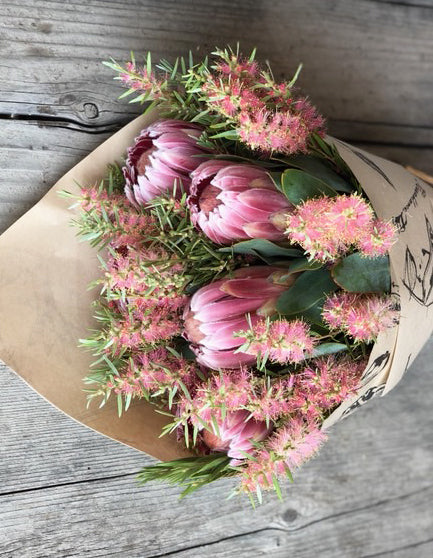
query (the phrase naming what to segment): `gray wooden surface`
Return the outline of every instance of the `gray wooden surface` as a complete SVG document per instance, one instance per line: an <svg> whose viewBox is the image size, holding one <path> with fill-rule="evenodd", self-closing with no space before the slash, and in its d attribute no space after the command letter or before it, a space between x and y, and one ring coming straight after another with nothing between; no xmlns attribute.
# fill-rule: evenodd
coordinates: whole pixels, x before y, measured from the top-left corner
<svg viewBox="0 0 433 558"><path fill-rule="evenodd" d="M286 485L283 504L271 496L262 507L253 512L244 500L220 500L232 481L221 482L180 503L177 489L155 484L137 489L134 474L153 459L85 429L50 406L4 366L0 370L0 557L41 557L222 557L371 558L430 558L433 554L433 414L431 409L433 342L429 343L398 387L383 399L375 400L335 428L322 453L299 472L293 486ZM239 40L245 50L257 44L262 59L268 58L281 75L290 75L301 60L305 65L300 83L323 112L330 117L330 132L383 156L433 173L433 1L429 0L177 0L108 1L0 0L0 232L10 225L45 193L61 175L135 114L138 109L115 99L120 91L101 61L109 56L125 61L130 50L152 49L157 56L169 57L200 46L203 50Z"/></svg>

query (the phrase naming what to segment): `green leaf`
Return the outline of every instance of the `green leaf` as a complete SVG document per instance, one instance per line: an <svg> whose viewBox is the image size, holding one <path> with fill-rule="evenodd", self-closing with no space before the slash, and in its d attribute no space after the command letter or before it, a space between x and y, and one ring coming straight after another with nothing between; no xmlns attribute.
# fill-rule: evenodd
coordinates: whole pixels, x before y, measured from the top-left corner
<svg viewBox="0 0 433 558"><path fill-rule="evenodd" d="M345 179L334 171L325 161L310 155L299 154L284 158L284 162L289 164L304 171L325 183L333 188L337 191L352 193L354 189Z"/></svg>
<svg viewBox="0 0 433 558"><path fill-rule="evenodd" d="M312 357L316 357L326 355L332 354L343 351L347 351L347 347L345 344L332 342L323 343L316 346L313 350L311 354Z"/></svg>
<svg viewBox="0 0 433 558"><path fill-rule="evenodd" d="M352 292L389 292L391 284L389 261L388 256L382 256L374 258L367 258L356 252L344 258L332 268L332 275L335 282L341 287L347 291Z"/></svg>
<svg viewBox="0 0 433 558"><path fill-rule="evenodd" d="M302 251L295 249L282 247L268 240L262 239L252 239L245 241L239 242L229 247L220 248L218 252L257 256L262 257L274 257L281 256L289 258L297 257L302 255Z"/></svg>
<svg viewBox="0 0 433 558"><path fill-rule="evenodd" d="M303 271L314 270L320 269L323 265L323 263L314 260L310 261L306 258L302 257L298 257L300 258L293 259L288 266L287 273L280 276L276 282L278 283L285 284L288 277L294 273L298 273Z"/></svg>
<svg viewBox="0 0 433 558"><path fill-rule="evenodd" d="M277 301L277 310L281 315L301 314L313 306L326 295L336 290L337 286L332 279L331 274L328 269L322 268L318 270L305 271L298 277L293 285L286 291L281 294Z"/></svg>
<svg viewBox="0 0 433 558"><path fill-rule="evenodd" d="M336 196L337 192L321 180L303 171L296 169L288 169L281 175L281 190L291 203L297 205L308 199L323 195L330 196Z"/></svg>
<svg viewBox="0 0 433 558"><path fill-rule="evenodd" d="M237 139L238 141L238 134L236 130L227 130L211 136L210 135L211 139L223 138L236 141Z"/></svg>

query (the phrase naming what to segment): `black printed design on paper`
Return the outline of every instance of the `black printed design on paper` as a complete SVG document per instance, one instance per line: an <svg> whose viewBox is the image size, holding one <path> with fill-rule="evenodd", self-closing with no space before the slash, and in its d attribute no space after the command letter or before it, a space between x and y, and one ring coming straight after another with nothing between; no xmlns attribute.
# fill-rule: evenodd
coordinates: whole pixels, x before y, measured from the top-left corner
<svg viewBox="0 0 433 558"><path fill-rule="evenodd" d="M407 226L408 221L408 217L411 207L418 207L418 197L421 195L424 199L426 196L426 192L419 181L416 178L416 184L413 192L408 201L403 208L400 214L396 216L393 220L394 223L400 232L405 231Z"/></svg>
<svg viewBox="0 0 433 558"><path fill-rule="evenodd" d="M389 178L381 168L373 161L363 153L362 153L357 150L352 146L344 142L337 140L338 142L342 144L346 147L360 159L365 163L372 169L382 176L387 183L396 191L396 188Z"/></svg>
<svg viewBox="0 0 433 558"><path fill-rule="evenodd" d="M377 377L380 372L382 372L388 363L390 358L390 352L386 350L386 352L378 356L370 365L365 371L361 379L364 384L368 383L370 381L374 378Z"/></svg>
<svg viewBox="0 0 433 558"><path fill-rule="evenodd" d="M428 247L420 249L420 253L414 255L413 251L408 246L406 249L405 262L403 280L403 284L409 292L411 297L415 299L420 305L428 307L433 304L433 229L429 219L425 216L426 229L428 242Z"/></svg>
<svg viewBox="0 0 433 558"><path fill-rule="evenodd" d="M374 386L370 388L362 395L349 407L344 411L341 418L345 418L367 402L373 398L378 396L382 394L385 388L385 384L378 386Z"/></svg>

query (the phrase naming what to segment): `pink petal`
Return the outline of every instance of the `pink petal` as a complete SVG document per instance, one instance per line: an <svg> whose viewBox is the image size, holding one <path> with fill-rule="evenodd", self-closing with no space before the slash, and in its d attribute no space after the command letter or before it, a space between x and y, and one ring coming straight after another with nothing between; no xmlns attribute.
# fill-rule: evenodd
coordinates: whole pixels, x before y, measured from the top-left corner
<svg viewBox="0 0 433 558"><path fill-rule="evenodd" d="M256 357L242 353L235 353L232 351L214 351L203 349L197 352L197 361L207 367L213 369L225 369L223 368L234 369L240 368L244 365L247 365L256 362Z"/></svg>
<svg viewBox="0 0 433 558"><path fill-rule="evenodd" d="M215 321L225 319L231 316L241 316L244 314L253 312L262 306L264 302L264 298L251 298L247 299L230 299L208 304L203 307L196 313L195 318L202 322Z"/></svg>
<svg viewBox="0 0 433 558"><path fill-rule="evenodd" d="M291 205L285 197L278 192L265 190L256 188L253 188L239 194L238 198L242 203L258 210L262 211L264 216L276 211L289 208Z"/></svg>
<svg viewBox="0 0 433 558"><path fill-rule="evenodd" d="M276 240L274 241L282 240L286 237L284 234L268 221L269 222L250 222L243 225L243 229L247 236L251 238L260 238L268 240Z"/></svg>
<svg viewBox="0 0 433 558"><path fill-rule="evenodd" d="M221 290L234 297L241 299L256 299L259 294L262 298L263 303L270 297L278 296L285 288L280 285L274 284L263 278L252 279L248 278L241 278L235 279L226 280L221 287Z"/></svg>

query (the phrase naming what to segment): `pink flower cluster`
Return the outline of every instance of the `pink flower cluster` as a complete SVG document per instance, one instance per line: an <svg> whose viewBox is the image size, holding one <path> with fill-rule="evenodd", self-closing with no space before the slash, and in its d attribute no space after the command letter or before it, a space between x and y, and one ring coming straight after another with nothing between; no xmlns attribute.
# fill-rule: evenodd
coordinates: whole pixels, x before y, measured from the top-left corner
<svg viewBox="0 0 433 558"><path fill-rule="evenodd" d="M175 356L165 349L160 347L151 351L137 353L130 359L127 370L120 376L113 376L111 380L107 383L107 388L112 390L117 394L121 394L125 395L132 394L139 397L148 396L148 394L162 394L167 391L187 389L191 389L197 380L198 369L195 363Z"/></svg>
<svg viewBox="0 0 433 558"><path fill-rule="evenodd" d="M290 154L300 151L307 151L307 140L313 132L323 134L324 120L306 98L296 97L292 88L288 82L275 82L268 73L262 71L257 63L243 60L233 55L231 60L215 65L215 72L210 74L202 87L205 102L211 110L220 114L235 125L240 139L252 149L261 151L267 154L274 152L286 154Z"/></svg>
<svg viewBox="0 0 433 558"><path fill-rule="evenodd" d="M126 350L133 350L167 340L182 333L181 313L187 301L184 291L183 265L176 263L167 266L168 254L143 248L137 250L131 248L113 252L106 265L104 287L110 294L111 299L110 304L117 316L110 324L108 333L112 341L109 350L117 354Z"/></svg>
<svg viewBox="0 0 433 558"><path fill-rule="evenodd" d="M323 197L307 200L286 216L286 232L290 241L301 245L308 254L310 258L322 261L333 261L352 248L358 249L365 257L374 257L386 254L396 241L396 230L394 224L375 218L371 207L360 195L353 194L333 197Z"/></svg>
<svg viewBox="0 0 433 558"><path fill-rule="evenodd" d="M139 68L133 61L126 63L125 72L120 74L119 77L123 85L135 91L141 91L149 95L153 99L160 99L165 97L165 91L164 91L166 82L164 79L160 79L155 76L154 72L150 72L145 68Z"/></svg>
<svg viewBox="0 0 433 558"><path fill-rule="evenodd" d="M324 305L323 312L323 319L333 330L342 331L351 336L357 342L369 342L374 341L381 332L395 325L398 321L399 313L395 308L395 304L393 300L390 296L369 293L365 294L342 292L329 297Z"/></svg>
<svg viewBox="0 0 433 558"><path fill-rule="evenodd" d="M247 461L246 465L242 470L241 476L240 491L248 493L260 493L261 489L272 489L278 478L290 475L292 470L300 466L316 454L327 438L326 434L321 430L316 423L308 421L298 415L285 425L277 430L269 439L266 445L255 454L253 459Z"/></svg>
<svg viewBox="0 0 433 558"><path fill-rule="evenodd" d="M263 488L269 488L269 474L279 475L289 468L297 467L314 453L326 437L320 430L319 426L325 414L331 410L345 399L356 392L366 362L356 362L346 357L329 356L312 359L300 372L271 380L254 374L245 368L212 374L207 380L198 383L190 397L181 396L178 406L178 413L180 417L191 422L197 428L203 431L202 435L209 448L215 451L228 451L229 456L237 461L245 459L247 464L243 478L243 489L247 490L258 483ZM245 454L249 454L254 458L251 462Z"/></svg>
<svg viewBox="0 0 433 558"><path fill-rule="evenodd" d="M141 246L143 243L143 239L157 232L155 220L149 212L145 214L137 211L134 208L122 193L113 192L109 193L104 189L94 186L82 187L79 205L84 215L88 215L91 218L96 215L99 221L99 229L102 233L102 241L110 241L111 246L116 249L125 246Z"/></svg>
<svg viewBox="0 0 433 558"><path fill-rule="evenodd" d="M103 292L109 293L109 308L112 315L105 333L107 337L107 353L116 356L160 343L182 333L181 313L188 299L184 293L185 280L183 275L184 267L180 262L175 260L162 248L154 249L146 245L146 239L160 233L150 212L142 212L130 203L125 196L94 187L83 188L79 204L85 216L99 221L99 228L103 231L102 240L110 245L109 256L105 264L105 276L100 282L103 286Z"/></svg>
<svg viewBox="0 0 433 558"><path fill-rule="evenodd" d="M268 320L261 320L251 325L250 330L237 332L239 336L243 337L246 341L241 348L243 352L259 357L264 361L268 360L283 364L300 362L311 352L315 344L315 340L310 333L309 326L301 320L276 320L271 322Z"/></svg>

